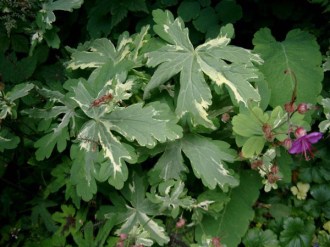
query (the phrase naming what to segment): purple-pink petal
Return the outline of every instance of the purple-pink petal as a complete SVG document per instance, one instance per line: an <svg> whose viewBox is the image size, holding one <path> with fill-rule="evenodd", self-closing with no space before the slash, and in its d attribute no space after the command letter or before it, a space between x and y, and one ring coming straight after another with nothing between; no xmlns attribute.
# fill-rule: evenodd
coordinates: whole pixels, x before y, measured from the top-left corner
<svg viewBox="0 0 330 247"><path fill-rule="evenodd" d="M309 134L308 133L305 137L304 135L303 138L307 139L309 143L315 143L319 141L322 137L322 133L318 132L313 132Z"/></svg>
<svg viewBox="0 0 330 247"><path fill-rule="evenodd" d="M289 153L292 154L300 153L304 152L304 147L303 142L306 142L306 140L301 138L299 138L294 141L293 142L291 148L289 149Z"/></svg>

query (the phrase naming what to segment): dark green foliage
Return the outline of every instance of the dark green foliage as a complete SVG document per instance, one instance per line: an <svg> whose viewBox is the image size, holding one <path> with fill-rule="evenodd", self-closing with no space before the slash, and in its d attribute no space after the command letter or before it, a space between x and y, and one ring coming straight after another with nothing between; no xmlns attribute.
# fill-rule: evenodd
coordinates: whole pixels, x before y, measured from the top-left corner
<svg viewBox="0 0 330 247"><path fill-rule="evenodd" d="M25 246L139 247L144 246L196 247L277 246L330 246L330 160L328 140L330 123L329 58L329 0L264 1L258 0L136 0L11 0L0 0L0 246ZM300 152L292 152L291 147L299 142L299 127L308 133L322 132L322 138L300 147Z"/></svg>

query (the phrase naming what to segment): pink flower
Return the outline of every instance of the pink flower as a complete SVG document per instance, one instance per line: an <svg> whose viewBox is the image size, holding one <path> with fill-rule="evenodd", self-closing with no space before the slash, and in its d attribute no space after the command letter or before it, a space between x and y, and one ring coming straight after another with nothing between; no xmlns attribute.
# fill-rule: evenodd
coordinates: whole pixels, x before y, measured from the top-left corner
<svg viewBox="0 0 330 247"><path fill-rule="evenodd" d="M318 142L322 137L322 133L318 132L312 132L312 133L300 136L300 137L293 141L292 146L289 150L290 155L291 154L294 154L303 153L306 160L310 160L310 157L314 158L314 155L312 151L312 146L311 144Z"/></svg>

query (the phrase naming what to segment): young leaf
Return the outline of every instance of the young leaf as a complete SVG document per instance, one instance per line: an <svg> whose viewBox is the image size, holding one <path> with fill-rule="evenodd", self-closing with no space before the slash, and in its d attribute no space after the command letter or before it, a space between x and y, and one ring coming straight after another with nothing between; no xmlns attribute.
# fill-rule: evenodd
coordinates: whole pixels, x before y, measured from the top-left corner
<svg viewBox="0 0 330 247"><path fill-rule="evenodd" d="M199 240L203 233L212 236L221 236L221 242L225 244L229 247L236 247L241 241L241 239L248 229L249 223L254 217L254 212L252 207L259 195L259 189L263 187L258 174L253 172L242 172L240 175L240 185L230 191L231 200L219 214L217 218L206 216L203 219L201 226L196 229L196 238Z"/></svg>
<svg viewBox="0 0 330 247"><path fill-rule="evenodd" d="M153 216L159 214L158 208L145 197L146 189L144 178L138 174L134 173L132 175L132 180L126 185L122 191L125 198L130 202L130 206L128 205L119 205L118 203L119 209L115 212L121 212L125 207L126 212L120 214L125 217L125 222L117 231L117 233L124 233L128 234L133 231L135 226L140 226L149 233L151 238L155 240L159 245L163 245L169 242L169 238L166 234L165 229L156 222L153 218L149 217L149 215Z"/></svg>
<svg viewBox="0 0 330 247"><path fill-rule="evenodd" d="M226 142L212 140L208 138L197 135L190 134L192 135L186 135L182 140L182 150L189 159L195 175L196 177L201 178L204 185L211 189L215 189L218 184L223 191L228 190L228 187L236 187L239 183L239 182L233 171L227 168L226 162L233 162L235 157L235 153L229 148L229 144L225 143Z"/></svg>
<svg viewBox="0 0 330 247"><path fill-rule="evenodd" d="M265 79L269 84L271 91L270 105L274 107L278 105L283 105L290 100L297 80L297 102L301 102L316 103L318 95L320 94L322 86L323 72L321 65L322 63L322 58L318 45L314 36L304 31L297 29L291 30L287 35L285 40L281 42L276 41L268 28L262 28L254 35L253 43L255 47L254 51L260 54L265 62L260 68L261 72L265 75Z"/></svg>
<svg viewBox="0 0 330 247"><path fill-rule="evenodd" d="M188 31L184 26L183 21L179 18L175 19L169 11L155 10L153 14L155 22L154 31L164 40L168 43L159 49L151 52L147 54L147 66L154 67L158 66L149 83L145 89L144 98L149 97L151 90L158 87L175 75L180 73L180 89L177 102L176 113L180 117L187 113L192 114L194 126L199 124L209 128L216 128L207 116L206 111L211 103L211 91L205 80L203 72L213 80L216 84L220 86L224 84L231 90L236 100L241 101L246 104L249 99L256 100L261 100L257 91L249 82L249 81L258 77L252 61L260 63L263 61L257 56L245 49L227 45L231 41L226 35L217 37L194 49L188 37ZM230 61L229 65L226 61Z"/></svg>
<svg viewBox="0 0 330 247"><path fill-rule="evenodd" d="M288 218L284 221L284 228L280 235L280 241L282 246L290 247L294 247L299 246L306 247L311 246L312 241L315 228L314 224L310 222L305 223L302 219L298 218L290 218L292 217Z"/></svg>
<svg viewBox="0 0 330 247"><path fill-rule="evenodd" d="M165 212L165 210L168 210L173 218L177 218L180 212L180 208L187 209L191 209L195 201L191 197L186 195L187 193L187 189L185 189L185 184L181 181L168 180L158 185L158 192L155 188L151 193L147 193L147 196L150 200L152 202L160 205L160 212Z"/></svg>
<svg viewBox="0 0 330 247"><path fill-rule="evenodd" d="M277 238L277 236L270 230L264 230L266 231L261 230L258 228L254 228L250 230L249 230L243 240L244 246L249 247L266 247L264 246L271 247L278 247L279 245Z"/></svg>

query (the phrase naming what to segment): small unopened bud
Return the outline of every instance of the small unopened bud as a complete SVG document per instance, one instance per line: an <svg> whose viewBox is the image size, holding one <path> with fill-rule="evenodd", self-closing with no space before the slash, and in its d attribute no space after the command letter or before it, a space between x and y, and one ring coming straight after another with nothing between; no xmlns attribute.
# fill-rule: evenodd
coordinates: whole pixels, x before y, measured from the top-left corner
<svg viewBox="0 0 330 247"><path fill-rule="evenodd" d="M122 232L119 236L120 240L126 240L128 236L127 234L123 233Z"/></svg>
<svg viewBox="0 0 330 247"><path fill-rule="evenodd" d="M304 114L310 109L308 105L305 103L300 103L297 108L297 110L300 114Z"/></svg>
<svg viewBox="0 0 330 247"><path fill-rule="evenodd" d="M221 247L221 245L220 238L218 237L213 237L212 240L212 245L215 247Z"/></svg>
<svg viewBox="0 0 330 247"><path fill-rule="evenodd" d="M177 222L176 224L176 228L181 228L185 226L186 220L184 218L180 218Z"/></svg>
<svg viewBox="0 0 330 247"><path fill-rule="evenodd" d="M286 148L288 151L292 146L292 140L290 138L286 138L282 143L282 146Z"/></svg>
<svg viewBox="0 0 330 247"><path fill-rule="evenodd" d="M277 174L279 171L279 167L277 165L273 165L271 168L271 172L274 174Z"/></svg>
<svg viewBox="0 0 330 247"><path fill-rule="evenodd" d="M276 175L272 173L268 173L270 174L267 174L267 179L270 184L272 184L276 183L279 179L280 178Z"/></svg>
<svg viewBox="0 0 330 247"><path fill-rule="evenodd" d="M287 102L284 106L285 111L289 113L293 113L295 111L295 107L296 108L294 103L292 102L288 103Z"/></svg>
<svg viewBox="0 0 330 247"><path fill-rule="evenodd" d="M256 160L252 162L251 165L251 169L255 170L263 165L263 164L262 160Z"/></svg>
<svg viewBox="0 0 330 247"><path fill-rule="evenodd" d="M227 123L230 119L231 118L229 114L227 113L223 113L221 116L221 121L225 123Z"/></svg>
<svg viewBox="0 0 330 247"><path fill-rule="evenodd" d="M295 131L295 134L296 138L299 138L306 135L307 134L306 130L302 127L298 127Z"/></svg>

